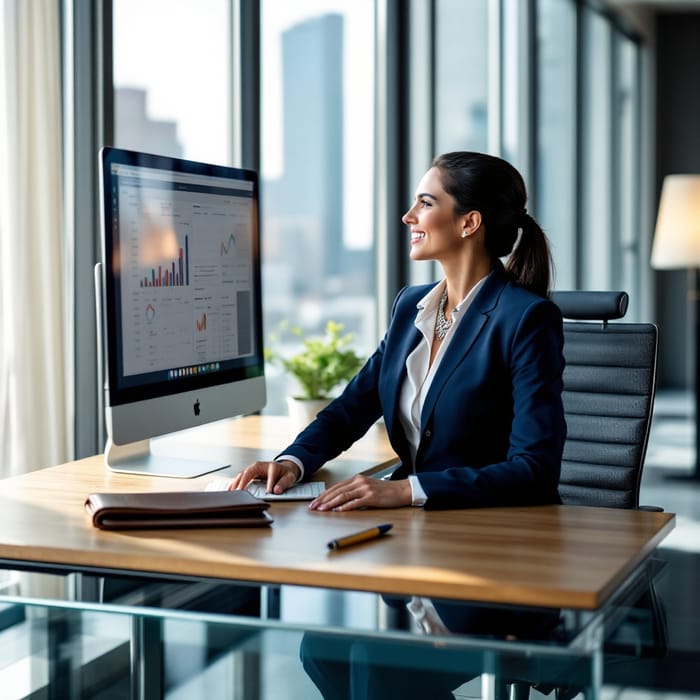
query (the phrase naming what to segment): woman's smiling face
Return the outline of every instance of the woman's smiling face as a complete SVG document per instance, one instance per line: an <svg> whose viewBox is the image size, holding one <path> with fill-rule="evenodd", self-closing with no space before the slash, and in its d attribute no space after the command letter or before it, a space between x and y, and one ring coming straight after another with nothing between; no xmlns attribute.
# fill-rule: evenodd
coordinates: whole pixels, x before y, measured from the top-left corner
<svg viewBox="0 0 700 700"><path fill-rule="evenodd" d="M418 185L412 206L402 217L402 221L411 229L411 248L410 257L415 260L440 260L461 249L461 232L459 218L455 213L455 199L443 189L439 170L431 167L422 178Z"/></svg>

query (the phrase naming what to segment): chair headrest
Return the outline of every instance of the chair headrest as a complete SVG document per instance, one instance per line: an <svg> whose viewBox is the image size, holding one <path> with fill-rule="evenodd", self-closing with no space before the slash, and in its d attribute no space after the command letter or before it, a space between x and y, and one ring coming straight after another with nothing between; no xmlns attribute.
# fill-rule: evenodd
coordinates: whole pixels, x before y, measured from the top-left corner
<svg viewBox="0 0 700 700"><path fill-rule="evenodd" d="M575 320L607 321L621 318L626 314L629 298L627 293L623 291L580 291L554 291L550 293L550 298L560 309L564 318Z"/></svg>

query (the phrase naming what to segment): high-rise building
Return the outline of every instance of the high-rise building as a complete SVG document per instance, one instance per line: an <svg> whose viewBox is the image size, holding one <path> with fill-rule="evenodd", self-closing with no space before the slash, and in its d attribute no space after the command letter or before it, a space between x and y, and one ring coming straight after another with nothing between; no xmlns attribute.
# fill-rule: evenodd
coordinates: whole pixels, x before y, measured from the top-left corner
<svg viewBox="0 0 700 700"><path fill-rule="evenodd" d="M265 205L270 224L267 234L277 236L274 251L292 265L293 289L298 293L323 294L328 279L341 274L343 245L343 17L329 14L299 23L284 33L282 39L282 86L283 174L279 180L265 183Z"/></svg>
<svg viewBox="0 0 700 700"><path fill-rule="evenodd" d="M115 142L121 147L139 151L182 157L182 146L178 138L176 121L154 120L148 115L147 104L147 92L143 89L139 88L117 87L115 91Z"/></svg>

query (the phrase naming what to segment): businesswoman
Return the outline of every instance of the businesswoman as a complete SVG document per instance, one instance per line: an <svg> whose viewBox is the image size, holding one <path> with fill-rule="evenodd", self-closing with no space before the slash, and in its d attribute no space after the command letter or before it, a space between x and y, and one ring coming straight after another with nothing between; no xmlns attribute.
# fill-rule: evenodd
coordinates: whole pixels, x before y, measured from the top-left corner
<svg viewBox="0 0 700 700"><path fill-rule="evenodd" d="M562 403L563 337L561 312L547 297L550 280L550 254L546 236L526 210L526 189L519 171L500 158L474 152L455 152L438 156L418 184L411 207L402 217L409 230L412 260L438 260L445 276L438 283L404 288L395 299L388 330L376 351L342 393L273 462L255 462L235 477L232 488L244 488L253 478L266 479L268 491L281 492L310 475L359 439L381 415L400 464L388 482L359 475L331 486L310 504L311 509L322 511L419 506L427 508L457 508L560 503L557 488L566 429ZM431 649L420 648L420 662L405 661L392 645L307 633L301 647L302 664L325 698L453 697L450 691L465 681L468 673L457 664L453 672L426 672ZM558 618L557 612L520 613L451 602L417 598L395 602L406 605L424 632L462 632L502 636L546 636ZM440 650L436 668L444 668L445 650Z"/></svg>
<svg viewBox="0 0 700 700"><path fill-rule="evenodd" d="M412 205L402 218L410 232L411 259L439 261L445 278L435 284L408 287L399 292L394 303L389 328L376 351L342 393L273 462L257 462L236 475L232 488L244 488L253 479L266 479L268 491L281 492L309 476L360 438L381 415L384 419L391 444L401 462L388 482L359 475L331 486L309 505L319 511L412 506L452 508L559 503L557 487L566 429L561 398L563 363L562 319L558 308L546 298L550 280L550 254L546 236L526 210L526 188L517 169L498 157L472 152L452 152L437 157L418 185Z"/></svg>

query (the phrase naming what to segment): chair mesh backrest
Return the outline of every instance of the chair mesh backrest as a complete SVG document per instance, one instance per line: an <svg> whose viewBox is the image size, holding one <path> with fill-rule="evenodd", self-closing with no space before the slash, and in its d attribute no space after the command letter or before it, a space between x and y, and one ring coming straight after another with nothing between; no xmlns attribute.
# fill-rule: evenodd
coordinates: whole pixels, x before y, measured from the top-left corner
<svg viewBox="0 0 700 700"><path fill-rule="evenodd" d="M653 324L564 322L564 353L566 361L563 398L568 431L563 456L559 492L564 503L629 508L638 507L641 477L647 445L655 391L657 343L657 328Z"/></svg>

